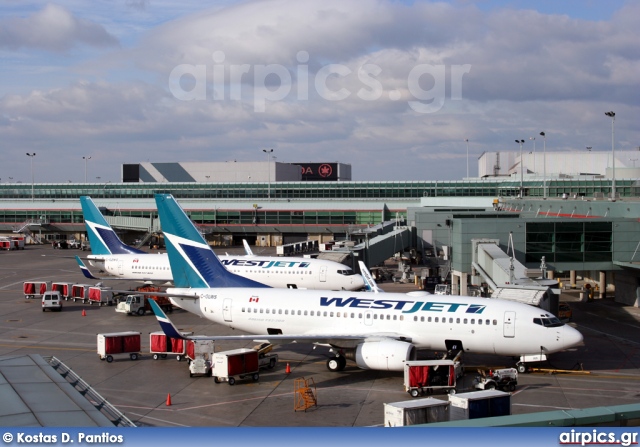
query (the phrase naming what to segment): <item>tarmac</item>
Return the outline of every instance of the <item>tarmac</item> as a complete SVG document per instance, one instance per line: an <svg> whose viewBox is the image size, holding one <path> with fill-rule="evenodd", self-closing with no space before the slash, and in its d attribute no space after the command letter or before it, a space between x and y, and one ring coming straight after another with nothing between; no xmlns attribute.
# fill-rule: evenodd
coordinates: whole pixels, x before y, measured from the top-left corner
<svg viewBox="0 0 640 447"><path fill-rule="evenodd" d="M0 356L38 354L44 357L54 356L70 368L138 426L177 427L187 426L220 427L351 427L382 426L384 422L384 404L412 399L404 390L402 373L360 370L350 361L343 372L330 373L324 364L331 354L328 348L301 344L282 345L273 349L279 356L279 363L274 369L261 371L259 381L239 381L233 386L217 384L209 377L190 377L186 362L169 357L155 361L149 351L149 333L161 330L153 315L129 316L115 312L114 307L99 307L65 300L62 312L42 312L39 300L25 300L22 290L22 281L33 280L63 281L86 283L72 256L83 252L72 250L54 250L49 246L29 246L23 251L0 252ZM570 302L573 313L571 324L584 334L584 345L569 351L552 355L549 360L538 365L540 372L519 375L517 390L511 395L512 414L523 414L562 409L580 409L640 402L640 309L618 304L612 299L599 299L589 302L580 302L580 289L563 291L560 300ZM96 348L97 333L136 331L142 332L141 358L133 362L128 356L117 357L111 364L100 360ZM458 383L457 392L471 391L477 369L493 369L513 366L513 359L495 356L466 354L464 360L467 373ZM203 335L237 333L232 329L220 326L177 309L169 316L181 330ZM294 411L296 379L304 380L315 392L318 404L304 411ZM405 292L417 289L414 284L384 282L378 285L387 292ZM215 350L251 347L255 344L219 343ZM115 281L108 286L130 289L134 283ZM447 399L447 394L433 394L435 398ZM227 247L218 252L234 252Z"/></svg>

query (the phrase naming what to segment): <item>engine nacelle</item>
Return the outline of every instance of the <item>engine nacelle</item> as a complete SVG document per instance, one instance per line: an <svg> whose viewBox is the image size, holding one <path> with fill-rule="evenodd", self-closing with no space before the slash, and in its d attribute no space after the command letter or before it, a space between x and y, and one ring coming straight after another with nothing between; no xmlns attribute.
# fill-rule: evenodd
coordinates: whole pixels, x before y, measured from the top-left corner
<svg viewBox="0 0 640 447"><path fill-rule="evenodd" d="M414 345L410 343L396 340L382 340L380 341L370 341L359 344L356 348L355 357L355 361L358 367L364 369L395 371L404 371L405 360L413 360L416 356L416 349Z"/></svg>

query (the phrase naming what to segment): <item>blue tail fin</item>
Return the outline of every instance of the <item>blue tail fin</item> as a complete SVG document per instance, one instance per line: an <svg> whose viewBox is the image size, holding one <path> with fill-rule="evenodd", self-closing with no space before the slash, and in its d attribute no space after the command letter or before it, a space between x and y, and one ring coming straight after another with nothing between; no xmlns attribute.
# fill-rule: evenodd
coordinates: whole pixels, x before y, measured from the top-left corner
<svg viewBox="0 0 640 447"><path fill-rule="evenodd" d="M122 254L141 254L145 252L129 246L125 244L121 241L100 212L90 197L81 195L80 199L84 217L87 233L90 241L92 254L97 255Z"/></svg>
<svg viewBox="0 0 640 447"><path fill-rule="evenodd" d="M265 285L232 273L225 268L197 229L171 194L156 194L155 197L161 224L164 235L172 272L174 285L181 288L239 287L270 287Z"/></svg>

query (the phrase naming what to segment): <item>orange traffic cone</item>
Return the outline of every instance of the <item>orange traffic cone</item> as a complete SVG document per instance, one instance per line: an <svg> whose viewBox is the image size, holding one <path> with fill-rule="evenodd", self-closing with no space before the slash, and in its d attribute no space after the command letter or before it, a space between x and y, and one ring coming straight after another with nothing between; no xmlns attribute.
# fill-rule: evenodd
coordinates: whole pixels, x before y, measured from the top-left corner
<svg viewBox="0 0 640 447"><path fill-rule="evenodd" d="M285 371L286 374L290 374L291 372L290 364L287 362L286 366Z"/></svg>
<svg viewBox="0 0 640 447"><path fill-rule="evenodd" d="M171 398L170 393L168 393L166 401L166 406L171 406Z"/></svg>
<svg viewBox="0 0 640 447"><path fill-rule="evenodd" d="M82 313L83 318L85 315L86 317L86 312L83 308Z"/></svg>

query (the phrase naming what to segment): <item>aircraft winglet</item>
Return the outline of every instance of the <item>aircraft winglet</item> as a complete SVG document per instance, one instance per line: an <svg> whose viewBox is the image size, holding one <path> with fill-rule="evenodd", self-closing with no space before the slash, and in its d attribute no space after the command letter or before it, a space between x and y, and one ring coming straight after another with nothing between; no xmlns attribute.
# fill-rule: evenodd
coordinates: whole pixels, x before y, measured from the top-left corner
<svg viewBox="0 0 640 447"><path fill-rule="evenodd" d="M363 261L358 261L360 269L367 291L371 291L375 293L382 293L385 291L381 290L373 278L370 272L366 266Z"/></svg>
<svg viewBox="0 0 640 447"><path fill-rule="evenodd" d="M254 256L254 254L245 238L244 240L243 238L243 243L245 250L247 256Z"/></svg>
<svg viewBox="0 0 640 447"><path fill-rule="evenodd" d="M150 299L148 301L164 333L169 337L179 339L188 339L182 335L154 300Z"/></svg>
<svg viewBox="0 0 640 447"><path fill-rule="evenodd" d="M83 262L77 254L75 257L81 271L86 278L91 279L98 280L102 278L95 277L86 266Z"/></svg>

